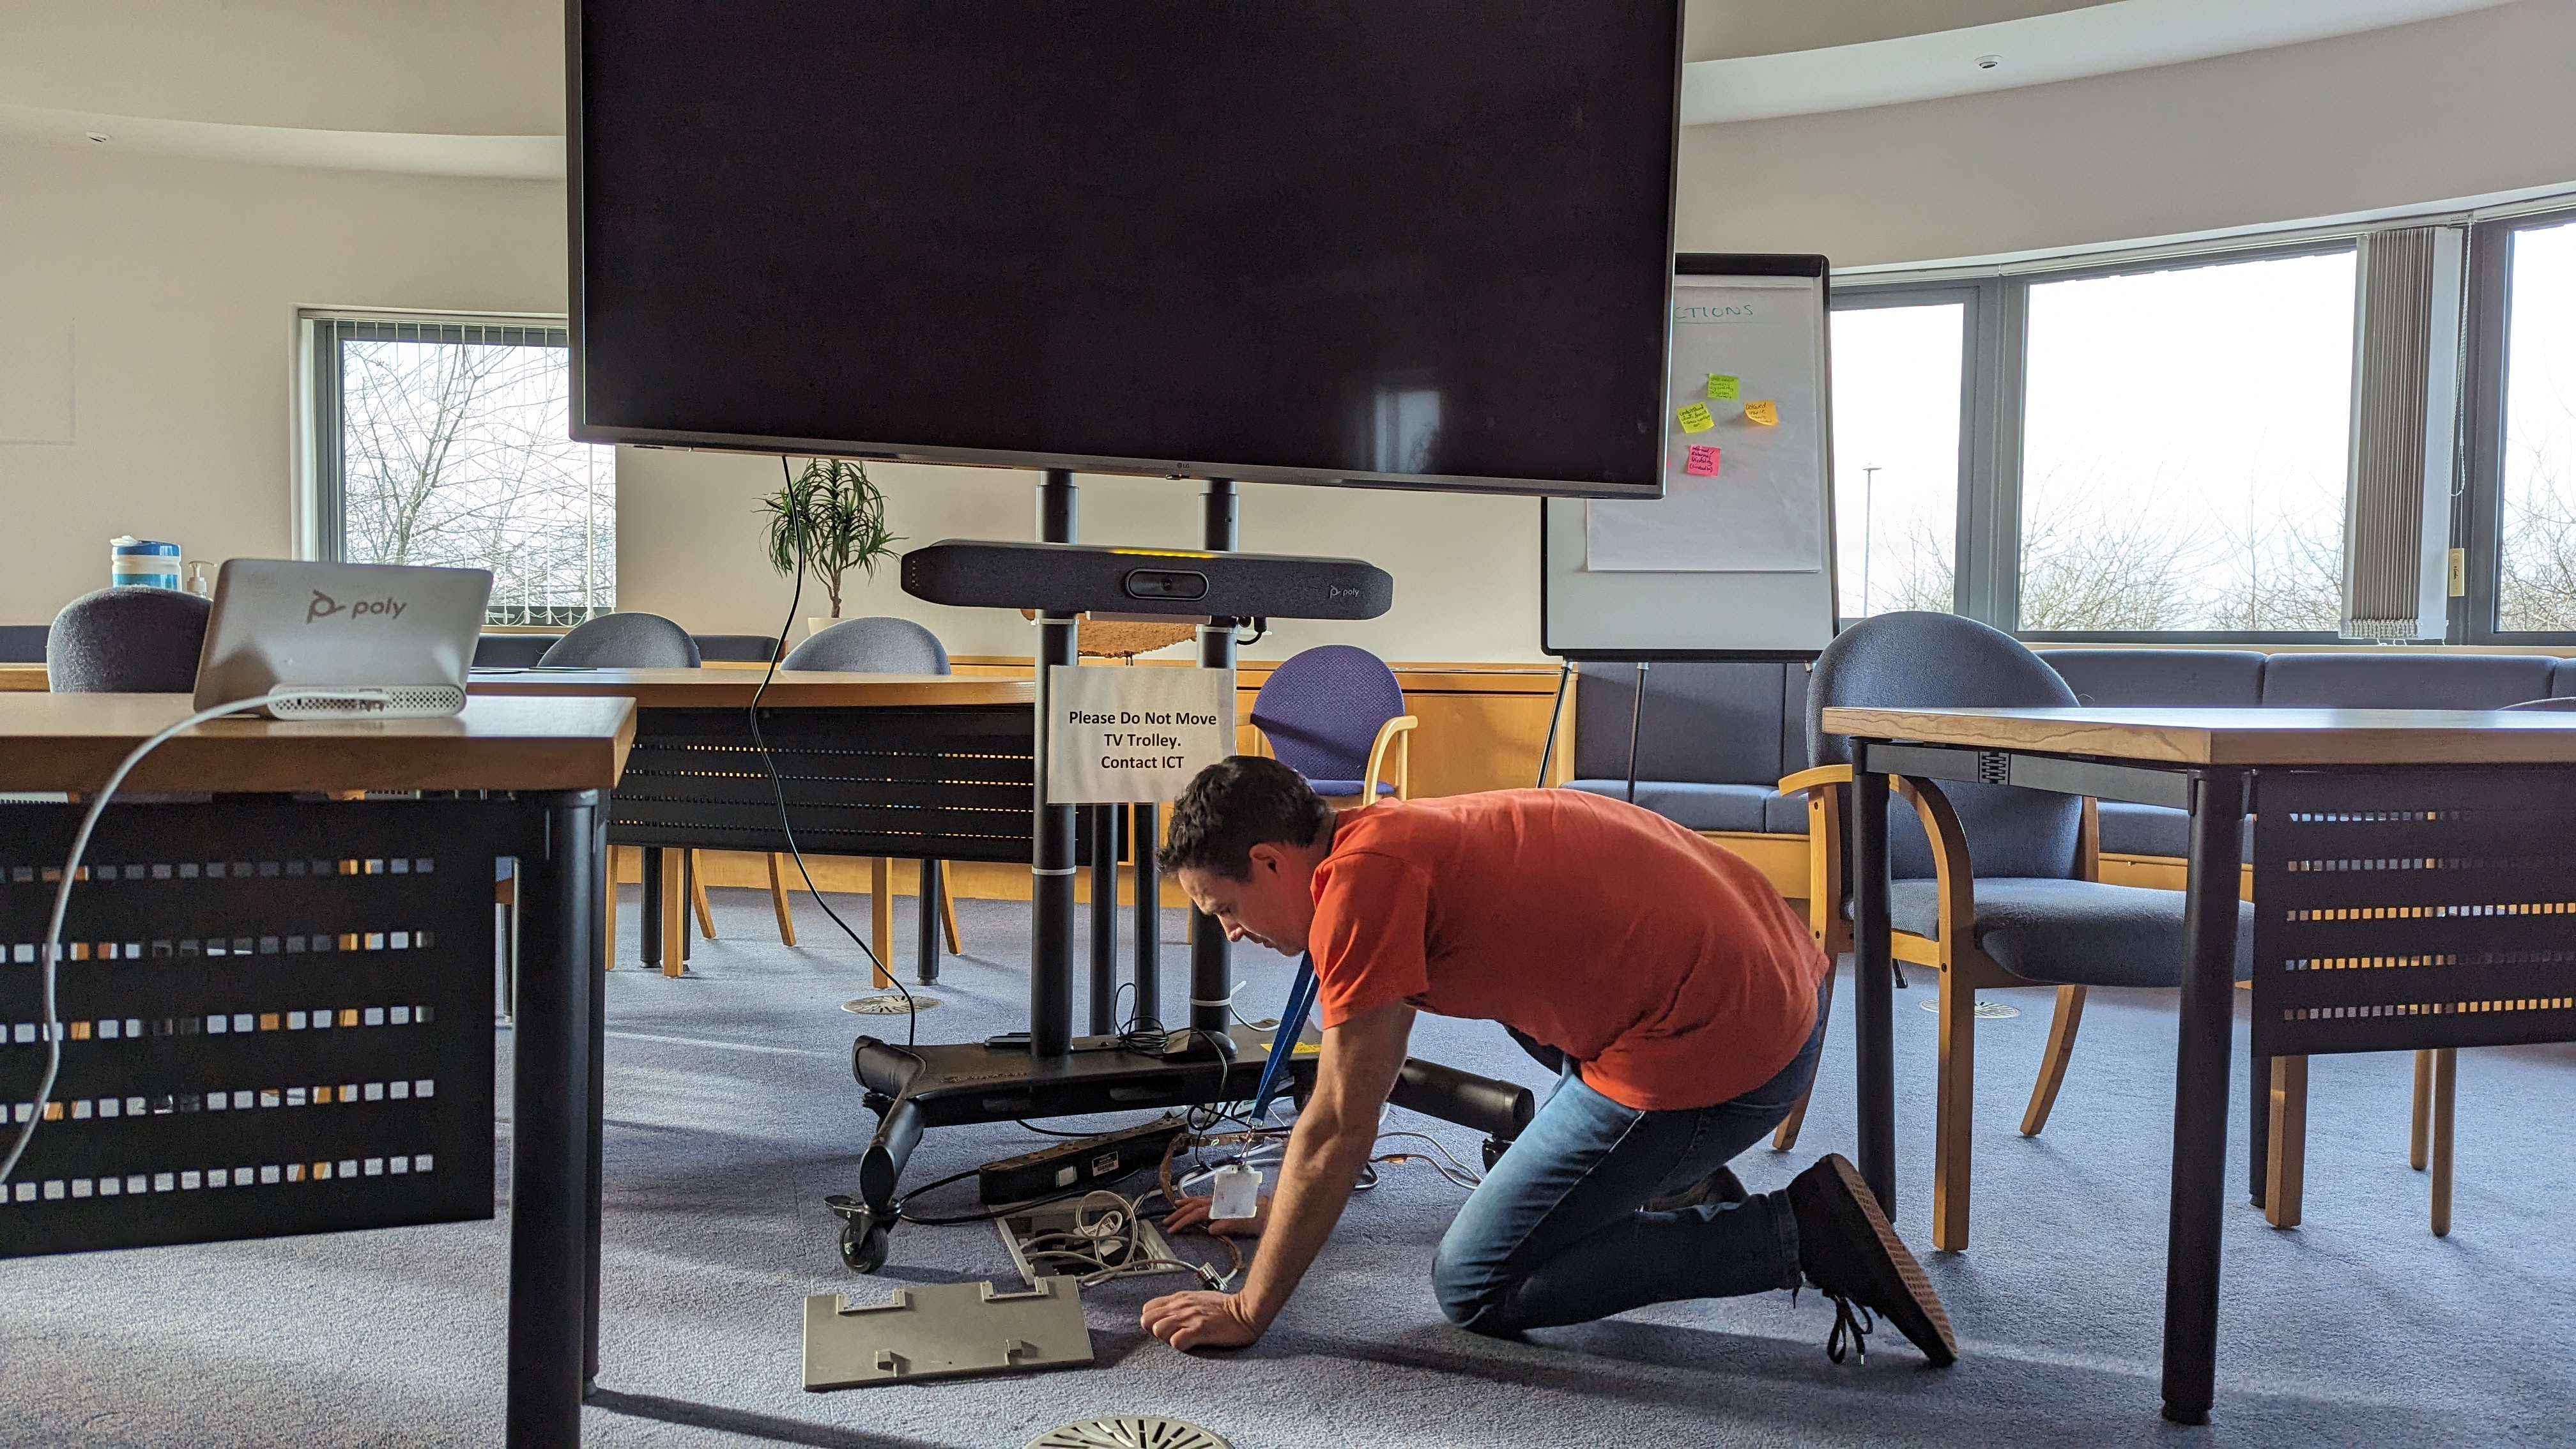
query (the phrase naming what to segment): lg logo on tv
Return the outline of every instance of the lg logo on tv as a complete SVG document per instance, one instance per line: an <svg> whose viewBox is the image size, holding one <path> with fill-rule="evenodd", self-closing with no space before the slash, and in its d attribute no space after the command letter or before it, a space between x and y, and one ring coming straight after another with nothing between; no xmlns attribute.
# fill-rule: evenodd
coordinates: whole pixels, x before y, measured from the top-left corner
<svg viewBox="0 0 2576 1449"><path fill-rule="evenodd" d="M391 619L398 618L407 606L397 599L361 600L343 604L319 590L314 590L307 617L308 624L330 617L345 615L353 619L375 616Z"/></svg>

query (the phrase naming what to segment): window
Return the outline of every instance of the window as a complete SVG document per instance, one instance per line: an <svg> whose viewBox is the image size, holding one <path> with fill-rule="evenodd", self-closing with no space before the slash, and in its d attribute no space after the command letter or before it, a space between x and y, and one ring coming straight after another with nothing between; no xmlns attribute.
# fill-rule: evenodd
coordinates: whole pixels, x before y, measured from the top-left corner
<svg viewBox="0 0 2576 1449"><path fill-rule="evenodd" d="M1969 305L1966 301L1916 301L1866 297L1838 306L1831 319L1833 469L1835 485L1839 611L1845 620L1898 610L1951 611L1955 604L1963 384Z"/></svg>
<svg viewBox="0 0 2576 1449"><path fill-rule="evenodd" d="M2496 620L2501 631L2576 631L2576 221L2515 229L2508 237L2503 370L2504 410L2499 496Z"/></svg>
<svg viewBox="0 0 2576 1449"><path fill-rule="evenodd" d="M2024 633L2218 631L2242 633L2331 632L2339 626L2353 366L2356 257L2349 249L2032 282L2027 284L2022 385L2017 627Z"/></svg>
<svg viewBox="0 0 2576 1449"><path fill-rule="evenodd" d="M615 450L568 439L569 353L565 328L541 323L318 315L307 318L313 366L311 552L324 560L481 567L495 575L488 621L497 624L569 624L615 608Z"/></svg>

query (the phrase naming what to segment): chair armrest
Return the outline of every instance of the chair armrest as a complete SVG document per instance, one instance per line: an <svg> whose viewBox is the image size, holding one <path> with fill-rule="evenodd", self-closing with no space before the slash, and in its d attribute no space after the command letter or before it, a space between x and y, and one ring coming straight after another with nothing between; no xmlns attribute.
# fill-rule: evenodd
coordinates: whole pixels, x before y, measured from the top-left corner
<svg viewBox="0 0 2576 1449"><path fill-rule="evenodd" d="M1818 766L1797 772L1781 779L1776 786L1779 793L1788 794L1818 787L1850 783L1853 776L1852 767L1848 764Z"/></svg>
<svg viewBox="0 0 2576 1449"><path fill-rule="evenodd" d="M1973 945L1969 938L1975 918L1972 862L1964 831L1952 804L1933 779L1893 775L1890 785L1915 808L1932 846L1939 903L1939 940L1945 959L1955 959L1958 952Z"/></svg>
<svg viewBox="0 0 2576 1449"><path fill-rule="evenodd" d="M1400 749L1398 753L1397 799L1409 799L1409 771L1410 733L1420 724L1417 716L1401 715L1385 721L1373 742L1361 784L1363 803L1372 804L1378 799L1376 787L1391 749Z"/></svg>

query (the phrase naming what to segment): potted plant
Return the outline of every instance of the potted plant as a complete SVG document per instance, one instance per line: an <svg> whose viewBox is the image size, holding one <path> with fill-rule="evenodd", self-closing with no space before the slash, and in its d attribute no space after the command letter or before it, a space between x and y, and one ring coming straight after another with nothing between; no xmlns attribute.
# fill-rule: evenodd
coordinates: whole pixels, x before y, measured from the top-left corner
<svg viewBox="0 0 2576 1449"><path fill-rule="evenodd" d="M885 498L858 461L810 458L801 474L761 500L768 518L767 545L772 566L782 575L794 577L800 560L825 592L830 604L829 620L839 620L842 611L844 575L855 566L872 578L879 564L895 555L898 536L891 534L885 515Z"/></svg>

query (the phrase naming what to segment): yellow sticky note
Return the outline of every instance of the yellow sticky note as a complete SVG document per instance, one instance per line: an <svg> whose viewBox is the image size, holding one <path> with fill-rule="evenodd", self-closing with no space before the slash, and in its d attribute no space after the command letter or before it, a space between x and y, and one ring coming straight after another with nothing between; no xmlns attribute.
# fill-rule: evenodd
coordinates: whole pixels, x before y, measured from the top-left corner
<svg viewBox="0 0 2576 1449"><path fill-rule="evenodd" d="M1714 416L1704 404L1693 403L1680 409L1677 416L1681 429L1686 433L1695 433L1710 430L1714 425Z"/></svg>
<svg viewBox="0 0 2576 1449"><path fill-rule="evenodd" d="M1740 378L1734 375L1710 374L1707 379L1706 394L1711 400L1737 400L1740 395Z"/></svg>
<svg viewBox="0 0 2576 1449"><path fill-rule="evenodd" d="M1756 400L1745 403L1744 414L1748 421L1758 425L1775 425L1779 422L1777 405L1774 400Z"/></svg>

